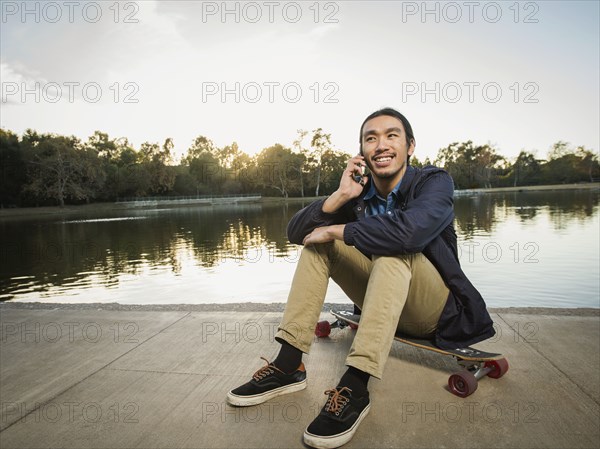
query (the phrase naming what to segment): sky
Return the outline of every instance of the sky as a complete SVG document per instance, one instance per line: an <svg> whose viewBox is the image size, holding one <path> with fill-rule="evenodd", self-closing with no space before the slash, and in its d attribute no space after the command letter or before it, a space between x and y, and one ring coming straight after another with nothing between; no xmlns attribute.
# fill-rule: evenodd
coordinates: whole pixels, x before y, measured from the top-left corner
<svg viewBox="0 0 600 449"><path fill-rule="evenodd" d="M471 2L343 1L273 2L112 1L39 2L1 1L0 62L1 85L0 128L22 134L28 127L39 132L78 136L84 141L98 129L113 138L126 137L138 148L144 141L161 143L172 137L177 157L183 155L197 136L204 135L221 147L235 142L250 155L276 143L291 146L299 129L312 130L319 127L330 134L335 149L357 154L359 128L366 115L387 105L403 112L411 122L417 142L416 157L434 159L439 149L463 140L492 145L503 155L512 159L523 149L544 159L552 145L560 140L598 152L600 140L599 1Z"/></svg>

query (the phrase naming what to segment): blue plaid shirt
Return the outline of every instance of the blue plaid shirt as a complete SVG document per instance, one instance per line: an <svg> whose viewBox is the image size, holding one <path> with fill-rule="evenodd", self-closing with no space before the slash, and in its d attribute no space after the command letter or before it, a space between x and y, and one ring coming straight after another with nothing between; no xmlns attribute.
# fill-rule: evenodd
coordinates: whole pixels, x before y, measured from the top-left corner
<svg viewBox="0 0 600 449"><path fill-rule="evenodd" d="M372 180L371 179L370 189L364 197L364 200L366 204L365 212L366 216L370 216L382 214L387 214L391 215L397 204L399 196L399 191L402 180L400 180L387 197L386 199L382 198L378 193Z"/></svg>

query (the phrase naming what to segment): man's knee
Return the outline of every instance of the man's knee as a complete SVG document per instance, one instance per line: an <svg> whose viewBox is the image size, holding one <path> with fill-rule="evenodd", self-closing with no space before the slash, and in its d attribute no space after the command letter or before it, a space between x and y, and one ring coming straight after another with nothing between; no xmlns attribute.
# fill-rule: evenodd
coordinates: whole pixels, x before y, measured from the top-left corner
<svg viewBox="0 0 600 449"><path fill-rule="evenodd" d="M318 243L307 245L302 248L302 254L306 253L312 256L318 256L327 260L331 255L334 248L333 246L333 242L327 242L325 243Z"/></svg>
<svg viewBox="0 0 600 449"><path fill-rule="evenodd" d="M385 256L373 256L372 259L374 265L396 265L411 266L413 262L414 256L413 254L399 254L401 255Z"/></svg>
<svg viewBox="0 0 600 449"><path fill-rule="evenodd" d="M350 252L359 252L354 247L350 247L343 242L339 240L334 240L329 242L312 244L303 248L308 249L317 253L321 256L329 259L336 260Z"/></svg>
<svg viewBox="0 0 600 449"><path fill-rule="evenodd" d="M409 254L401 254L390 256L373 256L372 259L374 263L387 264L400 264L412 267L420 263L427 263L428 259L421 253L411 253Z"/></svg>

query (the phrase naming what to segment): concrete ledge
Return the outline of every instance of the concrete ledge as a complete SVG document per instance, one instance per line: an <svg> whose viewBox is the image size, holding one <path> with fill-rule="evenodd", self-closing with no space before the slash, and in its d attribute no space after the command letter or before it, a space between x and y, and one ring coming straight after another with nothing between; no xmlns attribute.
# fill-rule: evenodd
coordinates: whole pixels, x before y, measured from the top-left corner
<svg viewBox="0 0 600 449"><path fill-rule="evenodd" d="M328 339L315 339L310 354L304 357L309 379L308 389L250 408L235 408L225 404L226 391L246 381L263 363L258 357L274 358L279 347L272 337L282 312L276 311L229 310L108 310L102 305L1 303L0 307L0 447L5 448L177 448L258 448L303 447L301 433L324 405L324 390L333 387L345 369L344 362L355 332L349 329L334 330ZM536 313L526 313L526 309L498 309L492 313L497 332L496 337L476 346L506 354L511 370L501 379L483 379L474 395L464 399L451 395L446 388L448 375L458 369L454 359L394 342L382 381L370 380L372 410L347 448L459 448L494 447L597 448L600 442L600 322L597 309L564 313L564 309L536 309Z"/></svg>

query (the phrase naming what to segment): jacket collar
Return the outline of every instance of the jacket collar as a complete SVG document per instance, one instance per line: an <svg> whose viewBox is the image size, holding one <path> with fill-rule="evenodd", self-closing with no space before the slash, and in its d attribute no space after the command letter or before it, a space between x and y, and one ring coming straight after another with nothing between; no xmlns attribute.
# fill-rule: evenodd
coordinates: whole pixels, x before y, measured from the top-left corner
<svg viewBox="0 0 600 449"><path fill-rule="evenodd" d="M416 173L416 169L408 164L400 185L399 193L401 198L406 198L410 191L411 185Z"/></svg>
<svg viewBox="0 0 600 449"><path fill-rule="evenodd" d="M367 201L371 200L373 197L377 196L381 198L376 188L374 182L373 184L372 179L369 180L371 181L369 184L370 186L366 193L363 197L364 200ZM399 193L403 179L401 179L391 192L394 196L394 197L398 198L400 194Z"/></svg>
<svg viewBox="0 0 600 449"><path fill-rule="evenodd" d="M358 218L363 218L365 215L365 200L371 191L374 190L374 186L371 175L369 175L369 179L363 189L362 193L357 199L353 209L354 212ZM398 194L399 194L399 199L405 199L409 193L412 183L416 173L416 169L409 165L406 170L403 176Z"/></svg>

